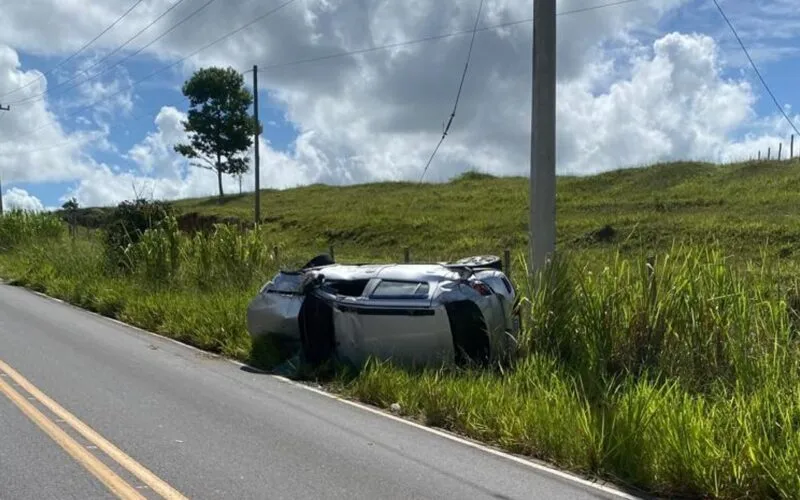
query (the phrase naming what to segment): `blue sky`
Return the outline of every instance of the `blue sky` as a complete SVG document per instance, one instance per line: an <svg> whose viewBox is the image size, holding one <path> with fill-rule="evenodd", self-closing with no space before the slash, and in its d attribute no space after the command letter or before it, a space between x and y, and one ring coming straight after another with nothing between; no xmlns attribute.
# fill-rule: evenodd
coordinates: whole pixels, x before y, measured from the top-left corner
<svg viewBox="0 0 800 500"><path fill-rule="evenodd" d="M110 125L108 140L117 148L118 152L108 151L103 148L88 147L83 149L99 162L117 166L122 171L138 172L138 166L123 154L156 129L153 120L163 106L172 106L185 112L189 105L179 89L184 80L181 75L167 71L152 80L147 80L136 86L134 110L129 113L120 114ZM284 111L269 99L268 92L262 90L259 95L259 117L263 124L265 133L274 148L280 151L288 151L297 136L294 126L285 120ZM40 183L14 182L13 185L36 195L45 206L58 206L63 203L60 199L76 182ZM124 65L133 82L169 64L149 58L134 58ZM32 68L44 71L57 65L64 57L38 57L19 52L23 69ZM77 116L87 116L85 112L61 118L62 125L68 133L86 127L77 121ZM57 100L68 100L77 93L79 89L65 90L70 84L53 90ZM247 74L248 87L252 89L252 75ZM103 66L90 70L91 74L101 71ZM112 61L125 56L117 54Z"/></svg>
<svg viewBox="0 0 800 500"><path fill-rule="evenodd" d="M572 108L559 131L559 154L570 173L591 162L595 171L684 156L749 155L789 137L788 124L777 119L776 109L711 1L643 0L559 19L559 29L568 34L561 40L559 66L572 76L559 88L560 107ZM152 178L164 195L213 195L213 177L154 178L126 153L154 134L146 149L153 161L176 162L176 157L157 153L178 132L153 123L166 106L185 112L187 104L179 89L192 67L219 63L245 70L254 62L288 61L446 32L471 25L469 9L458 9L458 2L429 0L430 11L457 9L435 22L406 6L376 7L366 14L345 4L325 5L313 0L285 15L280 25L247 32L238 39L136 86L133 94L122 93L112 109L64 117L63 107L86 101L87 95L135 81L204 43L204 30L224 30L224 16L239 16L228 24L230 28L255 15L223 8L199 22L212 23L191 28L98 79L102 87L94 91L83 86L66 92L49 76L47 104L61 124L64 141L82 129L100 134L115 150L89 145L69 159L62 148L49 149L52 170L75 164L76 176L52 174L57 181L33 182L24 168L17 166L2 189L19 188L48 207L59 206L66 195L76 195L85 203L112 203L131 194L114 192L129 189L131 180ZM419 45L387 60L389 52L277 69L259 78L272 93L261 92L260 114L265 130L262 156L266 162L265 185L283 187L312 182L364 182L381 179L417 178L422 161L437 138L449 113L468 37ZM529 106L514 105L530 98L529 58L530 27L511 28L506 39L495 33L481 35L459 113L431 179L442 179L474 166L497 174L525 172L527 151L525 123L529 121ZM768 0L758 4L741 0L721 2L779 101L800 108L795 89L800 88L800 29L800 14L791 14L790 0ZM122 1L109 11L73 11L74 17L96 15L97 22L75 30L74 39L62 38L64 51L47 50L48 29L16 22L16 31L1 39L20 59L18 71L50 69L125 9ZM705 50L702 40L690 38L697 33L711 37L718 47L723 69L717 74L703 65L708 82L691 82L692 50ZM650 87L663 84L681 88L680 97L648 106L625 117L619 101L658 94ZM664 44L660 59L678 75L683 64L689 74L661 77L653 61L646 70L628 64L635 54L649 62L654 56L653 44L673 31L683 35ZM526 1L486 6L486 25L530 16ZM585 134L571 122L582 114L580 125L595 136L599 126L605 135L619 123L645 123L626 137L596 137L586 144ZM648 153L638 138L665 115L676 124L659 131L661 150ZM559 11L607 3L600 0L562 1ZM103 49L107 51L125 38L125 32L110 36ZM749 105L747 93L735 85L748 81L757 100ZM6 21L31 15L14 5ZM603 90L595 96L581 93L586 84ZM143 13L140 19L126 19L132 30L149 17ZM395 104L393 96L410 94L417 96ZM730 95L730 106L716 102L714 97ZM154 13L168 0L151 0ZM595 52L603 39L612 41L602 52ZM40 148L56 146L43 135ZM408 109L427 123L415 122ZM729 106L733 117L714 119L727 113ZM624 92L617 88L621 82L630 88ZM602 65L614 60L615 70ZM65 71L74 71L77 58ZM508 110L500 118L495 109ZM124 110L126 98L133 109ZM513 130L500 130L506 122ZM24 93L9 96L12 102Z"/></svg>

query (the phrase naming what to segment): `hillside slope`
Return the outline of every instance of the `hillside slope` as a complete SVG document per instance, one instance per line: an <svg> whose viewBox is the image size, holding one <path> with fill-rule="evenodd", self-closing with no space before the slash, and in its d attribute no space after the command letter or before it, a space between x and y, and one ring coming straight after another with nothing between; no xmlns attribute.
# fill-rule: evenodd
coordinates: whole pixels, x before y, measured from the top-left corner
<svg viewBox="0 0 800 500"><path fill-rule="evenodd" d="M578 250L589 255L618 248L627 253L667 251L674 242L704 242L714 238L735 257L756 258L766 244L770 253L786 258L800 251L800 163L796 160L719 165L683 162L616 171L589 177L562 177L558 179L557 205L558 246L562 249ZM422 184L389 182L340 187L317 185L279 191L262 191L262 217L287 248L307 249L309 254L327 249L329 244L335 244L337 256L348 259L401 258L404 247L410 247L413 259L445 259L472 253L501 253L504 248L522 252L527 244L528 186L526 177L500 178L477 174L467 174L446 184ZM253 194L227 196L221 205L215 197L177 201L173 205L183 213L253 220ZM599 231L609 225L614 231Z"/></svg>

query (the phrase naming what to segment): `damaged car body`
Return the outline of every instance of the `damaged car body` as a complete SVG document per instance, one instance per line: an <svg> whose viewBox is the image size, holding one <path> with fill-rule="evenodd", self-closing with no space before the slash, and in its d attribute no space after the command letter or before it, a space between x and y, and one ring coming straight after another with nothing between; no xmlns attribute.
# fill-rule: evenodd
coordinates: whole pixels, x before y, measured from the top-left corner
<svg viewBox="0 0 800 500"><path fill-rule="evenodd" d="M405 365L424 366L463 365L472 362L484 364L504 359L515 347L519 327L516 292L496 257L473 257L452 263L424 264L338 264L322 254L297 271L279 271L251 301L247 309L247 328L254 341L267 336L282 344L295 344L307 362L315 366L334 358L360 366L370 357Z"/></svg>

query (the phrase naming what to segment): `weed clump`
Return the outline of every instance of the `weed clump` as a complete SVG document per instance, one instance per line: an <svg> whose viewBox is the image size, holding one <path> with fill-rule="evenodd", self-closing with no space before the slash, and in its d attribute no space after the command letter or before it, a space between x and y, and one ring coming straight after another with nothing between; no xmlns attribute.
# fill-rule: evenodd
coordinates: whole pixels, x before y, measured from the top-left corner
<svg viewBox="0 0 800 500"><path fill-rule="evenodd" d="M165 202L147 200L142 198L131 201L126 200L121 202L110 216L104 230L104 246L106 262L111 270L124 272L130 269L132 262L126 257L129 248L139 242L146 230L154 227L172 213L171 207Z"/></svg>
<svg viewBox="0 0 800 500"><path fill-rule="evenodd" d="M66 227L58 218L46 213L38 213L20 210L13 210L0 216L0 251L6 251L39 241L57 239L66 233Z"/></svg>

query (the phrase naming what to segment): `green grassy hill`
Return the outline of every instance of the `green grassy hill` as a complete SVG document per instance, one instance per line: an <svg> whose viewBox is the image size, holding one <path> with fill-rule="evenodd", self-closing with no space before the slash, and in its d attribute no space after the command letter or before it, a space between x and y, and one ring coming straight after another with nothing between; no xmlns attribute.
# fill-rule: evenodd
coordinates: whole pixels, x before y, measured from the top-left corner
<svg viewBox="0 0 800 500"><path fill-rule="evenodd" d="M684 162L615 171L589 177L559 177L557 187L557 237L559 250L574 251L584 257L597 257L619 248L624 255L665 252L675 243L707 243L715 240L733 258L759 259L763 248L771 255L785 260L800 252L800 161L753 162L725 165ZM471 172L444 184L426 184L389 182L344 186L315 185L285 190L262 191L262 218L267 229L286 248L310 255L335 246L337 258L347 260L400 259L406 246L410 248L413 260L441 260L477 253L501 254L506 247L516 253L524 251L527 245L528 183L525 177L499 178ZM180 200L172 203L185 218L198 217L207 219L250 222L253 217L253 194L227 195L221 204L216 197ZM89 208L80 210L79 223L96 227L102 223L109 209Z"/></svg>
<svg viewBox="0 0 800 500"><path fill-rule="evenodd" d="M758 259L760 249L768 244L770 253L786 258L800 251L800 162L757 162L720 166L702 163L673 163L619 171L588 177L562 177L558 179L557 202L558 246L562 249L603 252L615 247L626 253L667 251L674 241L701 243L716 238L725 250L742 257ZM476 252L501 253L504 248L522 252L527 244L528 188L527 178L498 178L470 173L446 184L381 183L339 187L318 185L280 191L265 190L262 195L262 216L287 247L322 251L333 242L339 255L369 258L399 258L407 245L415 258L443 259ZM182 200L174 204L184 213L192 212L252 220L253 195L228 196L221 205L216 198ZM607 224L615 230L611 241L590 237Z"/></svg>

